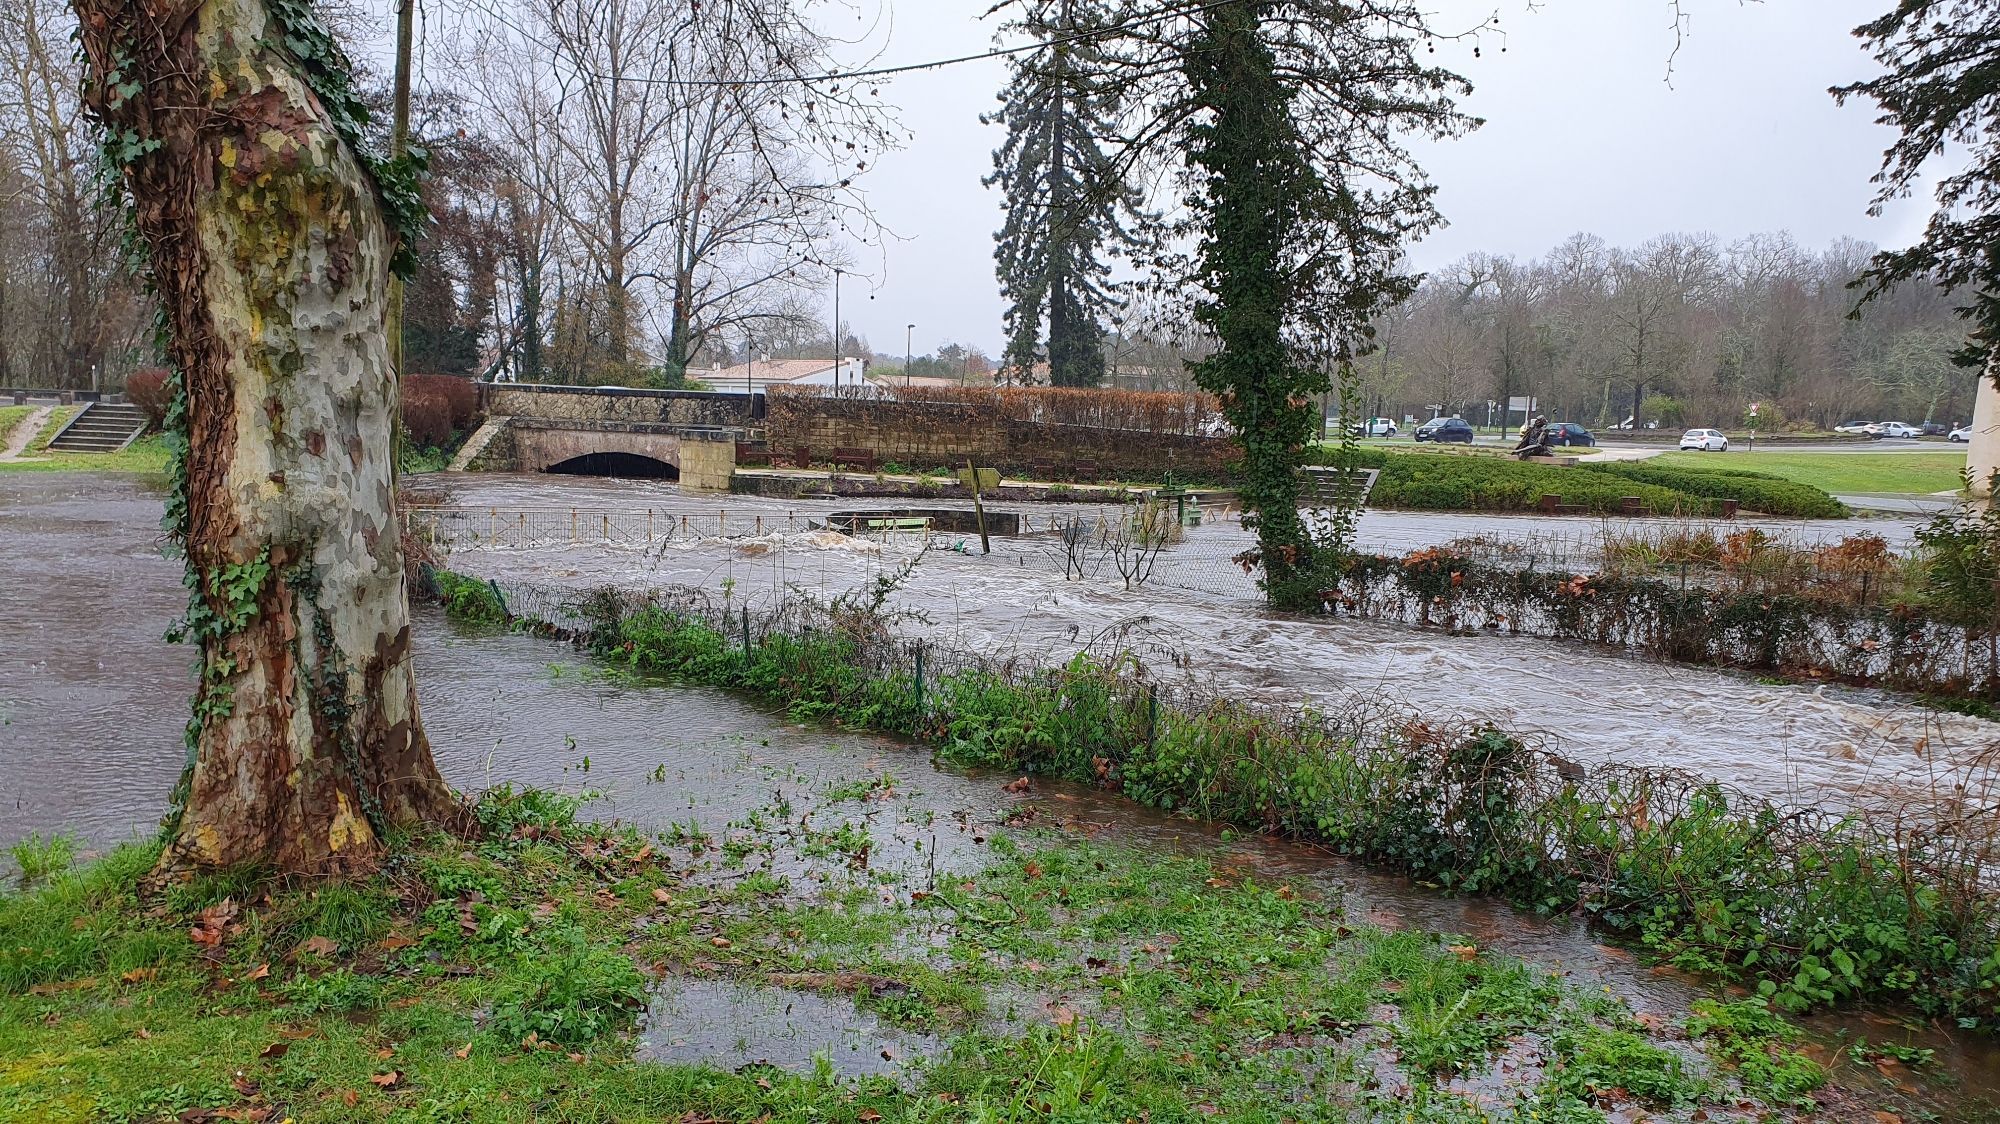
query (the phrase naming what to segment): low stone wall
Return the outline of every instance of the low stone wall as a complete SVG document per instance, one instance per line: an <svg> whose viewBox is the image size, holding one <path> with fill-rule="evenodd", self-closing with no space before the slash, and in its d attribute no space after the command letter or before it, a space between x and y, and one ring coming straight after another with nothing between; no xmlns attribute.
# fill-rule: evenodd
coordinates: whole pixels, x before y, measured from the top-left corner
<svg viewBox="0 0 2000 1124"><path fill-rule="evenodd" d="M1069 480L1098 479L1159 480L1169 473L1186 480L1218 480L1241 453L1232 439L990 417L954 404L774 395L765 421L767 439L775 450L788 457L796 446L807 446L816 459L825 459L836 448L867 449L883 460L918 470L961 467L968 457L1014 478Z"/></svg>
<svg viewBox="0 0 2000 1124"><path fill-rule="evenodd" d="M482 411L490 415L504 415L548 421L610 422L637 424L701 425L744 428L753 425L762 411L762 397L740 393L556 386L528 384L480 384Z"/></svg>

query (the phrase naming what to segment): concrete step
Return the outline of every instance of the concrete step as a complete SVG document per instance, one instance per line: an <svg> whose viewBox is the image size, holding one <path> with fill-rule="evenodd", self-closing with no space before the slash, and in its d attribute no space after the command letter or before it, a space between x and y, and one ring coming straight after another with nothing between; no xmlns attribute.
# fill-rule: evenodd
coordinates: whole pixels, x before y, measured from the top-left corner
<svg viewBox="0 0 2000 1124"><path fill-rule="evenodd" d="M98 402L89 404L67 424L48 445L51 450L66 452L114 452L123 448L143 432L147 424L146 414L136 406Z"/></svg>

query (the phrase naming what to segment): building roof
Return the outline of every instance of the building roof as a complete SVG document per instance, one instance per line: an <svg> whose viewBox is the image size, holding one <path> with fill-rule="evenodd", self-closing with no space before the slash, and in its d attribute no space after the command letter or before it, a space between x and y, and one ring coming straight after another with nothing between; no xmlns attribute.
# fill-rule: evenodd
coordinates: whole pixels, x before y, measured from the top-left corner
<svg viewBox="0 0 2000 1124"><path fill-rule="evenodd" d="M832 358L805 358L807 359L759 360L747 365L743 364L711 369L702 379L712 385L726 385L750 378L759 383L779 383L796 381L829 371L834 365ZM842 360L845 370L862 362L859 358L849 357Z"/></svg>

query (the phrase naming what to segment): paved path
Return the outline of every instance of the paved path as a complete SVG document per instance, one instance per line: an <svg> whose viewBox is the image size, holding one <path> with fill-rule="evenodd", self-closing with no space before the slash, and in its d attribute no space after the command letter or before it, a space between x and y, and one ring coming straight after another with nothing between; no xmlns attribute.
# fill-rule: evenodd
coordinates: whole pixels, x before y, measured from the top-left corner
<svg viewBox="0 0 2000 1124"><path fill-rule="evenodd" d="M8 436L4 450L0 450L0 462L21 460L21 454L40 431L54 410L52 406L43 406L35 409L22 419Z"/></svg>

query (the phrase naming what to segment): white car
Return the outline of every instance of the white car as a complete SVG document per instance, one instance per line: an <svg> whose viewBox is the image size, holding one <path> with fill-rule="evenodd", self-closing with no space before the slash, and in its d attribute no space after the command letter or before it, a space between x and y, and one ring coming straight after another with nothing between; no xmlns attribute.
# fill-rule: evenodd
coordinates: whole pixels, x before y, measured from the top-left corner
<svg viewBox="0 0 2000 1124"><path fill-rule="evenodd" d="M1375 417L1349 427L1356 436L1369 437L1394 437L1398 435L1399 429L1393 420L1385 417Z"/></svg>
<svg viewBox="0 0 2000 1124"><path fill-rule="evenodd" d="M1847 422L1835 427L1833 431L1838 434L1875 436L1878 428L1877 423L1857 420Z"/></svg>
<svg viewBox="0 0 2000 1124"><path fill-rule="evenodd" d="M1879 431L1879 436L1887 438L1918 438L1922 436L1922 429L1900 422L1885 422L1880 424Z"/></svg>
<svg viewBox="0 0 2000 1124"><path fill-rule="evenodd" d="M1969 443L1971 432L1970 424L1951 429L1947 436L1948 441L1962 443Z"/></svg>
<svg viewBox="0 0 2000 1124"><path fill-rule="evenodd" d="M1684 433L1679 444L1680 450L1708 451L1719 452L1726 451L1728 447L1727 438L1719 431L1712 429L1691 429Z"/></svg>

